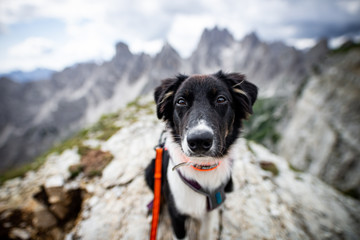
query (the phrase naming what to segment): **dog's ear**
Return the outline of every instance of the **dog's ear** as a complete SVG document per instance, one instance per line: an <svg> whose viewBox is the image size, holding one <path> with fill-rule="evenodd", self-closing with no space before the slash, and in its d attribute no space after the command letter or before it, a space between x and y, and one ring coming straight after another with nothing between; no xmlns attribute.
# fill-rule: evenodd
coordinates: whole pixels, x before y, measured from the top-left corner
<svg viewBox="0 0 360 240"><path fill-rule="evenodd" d="M225 81L229 88L232 94L235 105L241 107L243 112L244 110L246 114L242 117L244 118L253 113L252 107L256 100L258 92L258 88L252 83L247 81L245 75L237 73L233 73L225 74L220 70L215 76Z"/></svg>
<svg viewBox="0 0 360 240"><path fill-rule="evenodd" d="M154 97L157 108L157 116L159 119L170 120L172 119L173 101L175 93L178 88L184 80L188 78L188 76L183 75L179 75L174 78L170 78L163 80L162 81L161 85L156 88L154 93Z"/></svg>

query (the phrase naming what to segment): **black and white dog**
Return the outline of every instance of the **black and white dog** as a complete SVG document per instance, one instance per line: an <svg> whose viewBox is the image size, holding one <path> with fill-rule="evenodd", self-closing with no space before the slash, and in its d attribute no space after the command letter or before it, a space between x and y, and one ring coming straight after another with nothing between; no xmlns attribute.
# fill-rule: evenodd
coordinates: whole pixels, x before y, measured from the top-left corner
<svg viewBox="0 0 360 240"><path fill-rule="evenodd" d="M222 204L225 199L225 192L232 191L232 180L231 175L233 162L231 151L242 127L242 120L252 113L252 108L257 96L257 86L245 80L245 76L237 73L226 74L220 71L211 75L194 75L190 76L180 75L176 77L163 80L161 85L157 87L154 94L157 107L157 117L165 121L167 135L165 145L169 157L165 157L163 161L163 174L162 187L162 193L167 203L175 240L186 238L185 220L189 217L201 219L210 211ZM153 190L154 159L145 171L147 184Z"/></svg>

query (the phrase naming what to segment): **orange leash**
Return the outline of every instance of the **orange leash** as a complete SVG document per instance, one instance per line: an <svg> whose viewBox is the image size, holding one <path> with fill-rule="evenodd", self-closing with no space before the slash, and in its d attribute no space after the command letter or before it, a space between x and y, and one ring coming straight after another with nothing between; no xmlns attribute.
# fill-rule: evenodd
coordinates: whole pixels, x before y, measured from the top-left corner
<svg viewBox="0 0 360 240"><path fill-rule="evenodd" d="M153 209L152 214L153 214L151 227L150 240L156 240L157 229L159 217L160 208L161 188L161 174L163 150L163 148L157 147L156 150L155 168L154 175L154 194Z"/></svg>

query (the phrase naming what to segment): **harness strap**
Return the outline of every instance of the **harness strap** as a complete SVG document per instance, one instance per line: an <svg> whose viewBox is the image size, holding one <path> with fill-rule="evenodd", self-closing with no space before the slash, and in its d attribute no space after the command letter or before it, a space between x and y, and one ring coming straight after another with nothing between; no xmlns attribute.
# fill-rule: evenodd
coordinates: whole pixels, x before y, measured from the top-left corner
<svg viewBox="0 0 360 240"><path fill-rule="evenodd" d="M196 192L205 196L207 201L207 210L210 211L218 207L219 206L225 201L226 197L225 191L226 183L219 186L218 188L211 192L204 189L201 186L197 181L191 180L183 176L179 170L177 170L179 176L184 183L189 187Z"/></svg>
<svg viewBox="0 0 360 240"><path fill-rule="evenodd" d="M161 175L162 169L161 171L162 166L163 148L157 146L156 151L155 167L154 176L154 195L152 216L152 220L150 238L151 240L155 240L156 238L157 229L159 217L160 208L161 192Z"/></svg>

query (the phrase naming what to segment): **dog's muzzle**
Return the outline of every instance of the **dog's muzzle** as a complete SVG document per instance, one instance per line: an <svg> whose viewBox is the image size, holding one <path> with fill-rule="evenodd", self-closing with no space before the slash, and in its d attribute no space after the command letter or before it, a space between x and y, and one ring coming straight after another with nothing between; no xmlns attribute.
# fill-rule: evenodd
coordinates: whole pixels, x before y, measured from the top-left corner
<svg viewBox="0 0 360 240"><path fill-rule="evenodd" d="M214 139L214 133L206 129L202 129L204 130L198 130L189 132L187 136L187 144L189 148L194 155L206 155L210 150L213 145Z"/></svg>
<svg viewBox="0 0 360 240"><path fill-rule="evenodd" d="M190 133L187 137L187 142L189 147L192 152L199 154L203 154L210 150L213 144L213 140L214 136L210 131L203 130L205 131L198 131Z"/></svg>

